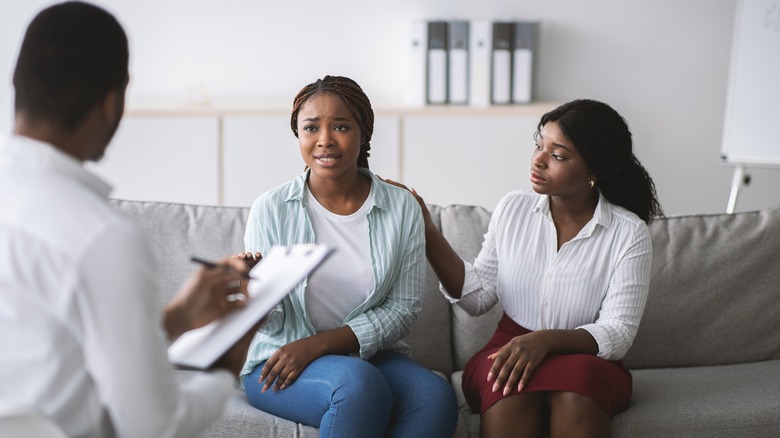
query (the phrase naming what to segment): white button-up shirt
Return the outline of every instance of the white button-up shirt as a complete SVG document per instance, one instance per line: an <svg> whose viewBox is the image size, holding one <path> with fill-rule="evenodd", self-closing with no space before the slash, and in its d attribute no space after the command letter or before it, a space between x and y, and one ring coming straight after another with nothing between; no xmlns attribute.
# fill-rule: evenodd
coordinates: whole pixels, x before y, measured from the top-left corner
<svg viewBox="0 0 780 438"><path fill-rule="evenodd" d="M140 231L107 203L110 186L85 170L78 161L47 144L16 136L0 147L0 403L30 406L53 418L70 437L192 437L220 415L235 380L225 371L200 375L180 387L166 356L167 341L161 323L161 310L154 295L158 292L153 256Z"/></svg>
<svg viewBox="0 0 780 438"><path fill-rule="evenodd" d="M465 262L466 274L461 300L451 299L473 315L483 314L500 301L505 313L520 325L530 330L583 328L588 331L598 343L600 357L610 360L622 359L630 347L636 334L648 295L652 258L651 240L647 225L634 214L623 208L612 204L601 195L592 218L574 238L557 249L557 235L550 211L548 198L531 191L511 192L501 200L492 215L482 248L473 265Z"/></svg>

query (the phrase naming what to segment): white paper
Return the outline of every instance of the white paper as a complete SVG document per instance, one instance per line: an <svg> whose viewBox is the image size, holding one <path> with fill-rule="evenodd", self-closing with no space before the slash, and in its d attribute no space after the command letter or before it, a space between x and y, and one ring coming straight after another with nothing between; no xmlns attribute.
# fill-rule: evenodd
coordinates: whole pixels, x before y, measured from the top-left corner
<svg viewBox="0 0 780 438"><path fill-rule="evenodd" d="M223 318L198 329L192 330L179 337L168 349L169 362L181 367L199 369L207 369L271 310L334 250L326 245L312 244L301 244L288 247L274 246L250 272L251 279L248 286L250 298L245 308L230 313Z"/></svg>

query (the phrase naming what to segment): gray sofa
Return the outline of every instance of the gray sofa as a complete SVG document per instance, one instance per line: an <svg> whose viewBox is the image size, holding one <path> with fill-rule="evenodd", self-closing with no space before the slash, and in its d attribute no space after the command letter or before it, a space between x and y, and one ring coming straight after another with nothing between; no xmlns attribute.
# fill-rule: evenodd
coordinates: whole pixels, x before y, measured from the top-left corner
<svg viewBox="0 0 780 438"><path fill-rule="evenodd" d="M757 212L673 217L656 221L651 226L654 251L652 282L647 306L635 343L624 361L634 374L634 392L631 408L613 419L613 437L780 437L780 207ZM151 202L112 201L145 230L155 249L165 294L160 300L167 301L193 267L188 261L190 254L213 258L241 251L248 208L211 207ZM446 302L440 294L436 279L429 267L423 294L423 310L408 340L414 350L413 359L449 377L460 400L460 416L456 437L478 437L479 417L466 406L460 387L460 371L469 357L487 341L502 311L498 307L476 319ZM221 417L202 437L316 437L317 429L289 422L252 408L238 389ZM462 257L472 260L479 250L491 213L480 207L455 205L445 207L431 206L432 218Z"/></svg>

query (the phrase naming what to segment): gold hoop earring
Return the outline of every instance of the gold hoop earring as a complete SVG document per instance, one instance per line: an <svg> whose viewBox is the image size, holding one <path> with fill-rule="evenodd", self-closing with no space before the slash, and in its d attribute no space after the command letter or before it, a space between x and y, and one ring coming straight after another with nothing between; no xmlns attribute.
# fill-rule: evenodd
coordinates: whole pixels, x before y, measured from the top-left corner
<svg viewBox="0 0 780 438"><path fill-rule="evenodd" d="M591 179L588 180L588 185L591 189L595 187L595 180Z"/></svg>

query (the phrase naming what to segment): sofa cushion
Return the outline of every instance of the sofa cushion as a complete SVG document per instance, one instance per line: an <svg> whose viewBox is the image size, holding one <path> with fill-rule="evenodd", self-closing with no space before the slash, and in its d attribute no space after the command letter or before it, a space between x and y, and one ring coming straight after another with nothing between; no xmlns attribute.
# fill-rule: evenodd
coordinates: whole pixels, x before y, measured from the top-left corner
<svg viewBox="0 0 780 438"><path fill-rule="evenodd" d="M491 213L482 207L458 205L452 205L442 208L441 213L441 232L458 254L468 262L473 262L481 248L490 219ZM469 315L457 305L452 305L451 311L452 325L453 355L455 370L461 370L472 356L485 345L492 335L503 312L500 305L495 306L485 314L475 317Z"/></svg>
<svg viewBox="0 0 780 438"><path fill-rule="evenodd" d="M707 438L745 436L756 437L780 437L780 360L716 366L633 370L634 392L630 408L615 417L612 426L613 436L648 437L698 437Z"/></svg>
<svg viewBox="0 0 780 438"><path fill-rule="evenodd" d="M656 221L650 225L654 251L651 282L647 305L633 346L624 359L629 368L672 367L703 365L717 365L780 359L780 235L780 207L754 212L673 217Z"/></svg>
<svg viewBox="0 0 780 438"><path fill-rule="evenodd" d="M190 256L197 256L207 259L215 259L244 251L243 238L246 221L249 212L248 208L202 206L185 204L112 200L113 204L141 227L148 239L156 256L162 291L161 303L167 303L174 295L182 283L197 267L190 260Z"/></svg>
<svg viewBox="0 0 780 438"><path fill-rule="evenodd" d="M653 438L657 437L704 438L728 438L736 436L765 437L780 437L780 360L745 364L702 367L633 370L633 396L629 409L615 416L612 423L612 437ZM452 376L461 416L471 436L478 436L480 417L468 407L461 389L462 371L457 371Z"/></svg>
<svg viewBox="0 0 780 438"><path fill-rule="evenodd" d="M423 291L421 296L423 309L419 316L411 333L405 340L412 348L412 358L419 363L430 369L440 371L446 376L450 375L453 370L452 362L449 303L444 299L438 291L438 279L427 261ZM436 226L440 226L440 207L433 205L428 205L433 222Z"/></svg>

